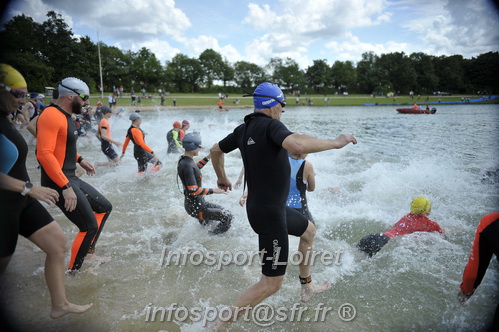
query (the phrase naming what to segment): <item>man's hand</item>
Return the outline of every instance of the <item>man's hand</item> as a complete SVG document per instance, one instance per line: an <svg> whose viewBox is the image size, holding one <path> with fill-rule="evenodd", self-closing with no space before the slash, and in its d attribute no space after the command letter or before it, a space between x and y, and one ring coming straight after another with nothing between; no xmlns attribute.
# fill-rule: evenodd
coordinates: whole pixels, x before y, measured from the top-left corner
<svg viewBox="0 0 499 332"><path fill-rule="evenodd" d="M33 188L27 194L35 199L40 200L50 205L54 204L55 203L59 200L59 194L57 191L50 188L38 186L33 186Z"/></svg>
<svg viewBox="0 0 499 332"><path fill-rule="evenodd" d="M72 212L76 208L77 204L77 197L72 188L70 187L71 188L64 189L62 192L65 202L64 206L65 208L68 212Z"/></svg>
<svg viewBox="0 0 499 332"><path fill-rule="evenodd" d="M227 179L218 179L217 184L218 188L219 188L225 191L232 190L232 183Z"/></svg>
<svg viewBox="0 0 499 332"><path fill-rule="evenodd" d="M347 134L341 134L337 139L339 143L345 146L350 143L357 144L357 140L356 139L353 135Z"/></svg>
<svg viewBox="0 0 499 332"><path fill-rule="evenodd" d="M96 171L95 170L95 169L91 163L85 160L83 160L78 164L86 171L87 175L94 175Z"/></svg>

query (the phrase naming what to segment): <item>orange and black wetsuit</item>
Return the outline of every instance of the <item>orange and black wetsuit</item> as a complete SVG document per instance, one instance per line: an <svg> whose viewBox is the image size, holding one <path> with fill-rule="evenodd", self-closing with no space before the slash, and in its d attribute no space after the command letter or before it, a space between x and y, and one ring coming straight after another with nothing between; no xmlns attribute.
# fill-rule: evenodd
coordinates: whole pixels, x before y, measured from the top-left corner
<svg viewBox="0 0 499 332"><path fill-rule="evenodd" d="M484 216L478 225L468 263L464 271L462 283L460 286L461 290L467 295L472 295L475 290L480 284L488 267L493 254L495 254L497 259L499 260L499 212L495 212Z"/></svg>
<svg viewBox="0 0 499 332"><path fill-rule="evenodd" d="M128 129L125 141L122 148L122 153L125 153L129 143L131 140L134 144L134 156L137 161L138 165L138 169L139 173L144 172L147 168L147 163L152 161L154 159L153 155L153 150L146 144L144 139L145 135L141 128L132 126ZM154 165L161 165L161 162L158 160Z"/></svg>
<svg viewBox="0 0 499 332"><path fill-rule="evenodd" d="M486 215L482 218L477 228L469 259L464 271L462 281L460 288L464 294L469 296L473 294L475 290L480 284L486 272L493 254L495 254L498 261L499 261L499 212L495 212ZM498 303L492 325L489 331L499 331L499 303Z"/></svg>
<svg viewBox="0 0 499 332"><path fill-rule="evenodd" d="M71 256L69 266L70 270L79 270L88 252L93 252L96 243L108 217L112 209L111 203L100 193L89 184L81 180L75 175L76 163L83 159L76 151L77 132L72 116L56 105L51 105L44 110L37 123L37 142L36 155L41 167L41 184L59 191L60 199L56 204L67 217L80 229L74 241L71 250ZM61 191L71 186L77 197L77 205L75 210L68 212L64 207L65 201Z"/></svg>
<svg viewBox="0 0 499 332"><path fill-rule="evenodd" d="M213 221L221 221L211 233L216 234L224 233L230 228L233 217L229 212L224 210L221 206L214 204L205 201L204 196L214 193L212 189L202 187L202 177L200 169L206 165L209 161L206 157L197 163L191 158L186 156L182 156L178 163L177 171L184 188L184 206L187 213L198 220L203 226L208 224Z"/></svg>

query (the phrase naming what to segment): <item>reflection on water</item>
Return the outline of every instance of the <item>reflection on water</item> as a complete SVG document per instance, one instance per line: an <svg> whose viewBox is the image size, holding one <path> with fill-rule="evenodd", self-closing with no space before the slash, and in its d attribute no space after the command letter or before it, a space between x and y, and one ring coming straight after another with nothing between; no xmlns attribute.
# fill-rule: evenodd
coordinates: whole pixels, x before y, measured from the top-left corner
<svg viewBox="0 0 499 332"><path fill-rule="evenodd" d="M342 132L354 134L360 144L339 150L310 155L307 159L314 164L318 189L308 195L310 208L318 226L315 250L342 251L341 264L325 266L317 262L313 269L314 280L331 280L332 288L307 305L314 307L320 303L334 309L324 322L311 322L311 313L300 322L292 321L277 322L270 329L277 331L301 331L436 330L440 331L479 330L492 314L499 297L497 262L492 263L481 285L466 308L459 305L456 296L477 223L484 214L494 211L498 206L498 184L493 181L482 181L485 173L499 168L497 151L499 115L498 106L441 106L435 115L402 115L387 107L290 108L281 119L291 130L323 138L332 138ZM146 141L160 157L165 166L159 172L139 176L131 147L120 166L98 168L96 176L84 177L113 203L113 211L99 240L96 254L111 257L110 261L101 265L86 264L79 276L66 278L69 300L79 303L94 302L94 308L86 314L53 321L48 318L49 298L43 276L43 254L27 240L20 239L17 251L1 282L7 287L6 304L22 326L31 330L84 331L92 327L97 330L124 331L162 330L173 331L198 331L201 325L190 321L146 321L147 308L176 305L188 308L229 305L241 291L259 279L260 266L226 266L219 270L214 266L188 264L184 266L160 264L163 250L236 251L253 251L257 249L257 238L247 222L245 210L238 205L241 189L222 195L209 196L208 200L228 208L235 217L233 227L224 236L212 236L183 210L183 198L176 180L176 164L178 156L166 155L166 134L174 121L190 120L192 131L200 131L205 152L240 123L248 110L233 110L221 113L209 109L142 112ZM446 230L446 234L413 234L392 240L371 261L358 256L354 246L366 234L384 231L406 213L411 198L424 194L433 201L432 218ZM290 266L282 290L265 302L274 306L290 308L299 301L298 266ZM78 140L79 152L88 160L105 161L94 135ZM242 164L239 153L235 152L225 156L228 174L235 183ZM77 230L56 208L48 207L51 213L64 229L70 244ZM111 118L112 136L123 138L130 123L126 116ZM356 317L347 323L338 318L337 310L343 303L352 303L356 309ZM30 143L29 170L34 182L39 182L39 172L36 168L33 139ZM257 324L242 320L232 325L232 330L262 330ZM214 187L216 179L212 166L203 168L204 185ZM297 249L298 239L290 240L291 250ZM338 192L329 192L328 187L340 187Z"/></svg>

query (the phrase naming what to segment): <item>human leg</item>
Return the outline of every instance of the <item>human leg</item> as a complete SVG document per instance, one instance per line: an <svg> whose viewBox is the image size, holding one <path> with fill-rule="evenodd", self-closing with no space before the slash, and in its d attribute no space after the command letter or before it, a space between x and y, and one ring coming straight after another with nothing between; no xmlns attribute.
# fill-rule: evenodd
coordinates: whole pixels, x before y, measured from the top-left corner
<svg viewBox="0 0 499 332"><path fill-rule="evenodd" d="M219 222L217 226L210 233L215 235L217 234L221 234L225 232L230 228L233 217L229 212L225 210L220 206L212 203L206 202L202 207L199 215L203 221L212 222L212 221Z"/></svg>
<svg viewBox="0 0 499 332"><path fill-rule="evenodd" d="M80 269L98 229L97 221L89 201L84 193L80 188L81 179L76 178L70 178L71 185L77 197L77 204L76 209L70 212L64 208L65 201L60 188L57 186L52 186L55 189L60 193L60 199L56 204L69 220L78 227L79 231L75 238L71 247L71 252L69 265L69 269L74 271ZM51 187L51 182L44 183L42 177L42 185Z"/></svg>
<svg viewBox="0 0 499 332"><path fill-rule="evenodd" d="M291 208L287 207L286 210L286 215L289 235L299 236L300 238L298 249L301 255L302 259L299 266L300 273L301 295L301 301L306 302L310 301L315 294L325 291L331 283L327 282L317 285L312 283L311 272L311 264L310 260L313 256L313 243L316 233L316 228L314 224L308 220L299 212Z"/></svg>
<svg viewBox="0 0 499 332"><path fill-rule="evenodd" d="M95 250L95 246L103 228L112 210L112 205L103 195L90 185L84 181L80 181L80 189L85 195L87 199L90 204L91 208L94 213L97 224L97 231L95 236L92 241L91 245L89 249L92 254Z"/></svg>
<svg viewBox="0 0 499 332"><path fill-rule="evenodd" d="M77 305L69 302L66 297L64 281L65 264L64 262L67 245L63 230L54 220L27 238L46 253L45 268L45 278L51 297L51 310L50 317L54 319L60 318L69 313L83 313L91 308L94 304L81 305Z"/></svg>

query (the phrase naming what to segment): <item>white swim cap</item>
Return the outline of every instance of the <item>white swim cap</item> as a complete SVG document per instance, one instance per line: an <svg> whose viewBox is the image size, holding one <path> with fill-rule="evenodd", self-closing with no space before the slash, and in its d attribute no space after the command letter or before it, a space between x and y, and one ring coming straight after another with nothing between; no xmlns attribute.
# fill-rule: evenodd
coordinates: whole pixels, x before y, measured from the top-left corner
<svg viewBox="0 0 499 332"><path fill-rule="evenodd" d="M77 78L73 77L69 77L62 80L58 87L59 95L60 96L74 96L79 94L88 95L89 95L89 88L85 82Z"/></svg>

